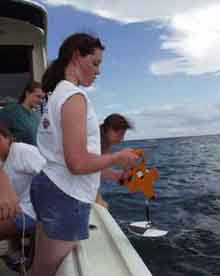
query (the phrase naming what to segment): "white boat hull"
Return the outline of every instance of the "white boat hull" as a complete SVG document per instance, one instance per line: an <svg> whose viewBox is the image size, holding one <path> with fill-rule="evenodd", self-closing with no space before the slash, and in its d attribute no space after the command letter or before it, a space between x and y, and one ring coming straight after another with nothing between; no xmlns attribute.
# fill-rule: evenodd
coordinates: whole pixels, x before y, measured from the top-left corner
<svg viewBox="0 0 220 276"><path fill-rule="evenodd" d="M92 211L90 224L97 226L97 229L90 230L90 239L80 242L77 249L69 254L64 260L57 273L56 276L110 276L152 276L152 275L118 225L108 211L104 208L95 204Z"/></svg>

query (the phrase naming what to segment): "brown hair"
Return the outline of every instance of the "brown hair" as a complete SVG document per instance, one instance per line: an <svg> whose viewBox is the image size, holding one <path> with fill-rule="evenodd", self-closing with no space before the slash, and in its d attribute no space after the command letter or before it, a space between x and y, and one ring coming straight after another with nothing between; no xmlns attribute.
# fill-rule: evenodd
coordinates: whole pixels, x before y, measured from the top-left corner
<svg viewBox="0 0 220 276"><path fill-rule="evenodd" d="M119 114L115 113L110 115L105 118L103 124L101 125L101 129L105 132L110 128L116 131L121 130L123 130L132 129L133 127L132 123L126 118Z"/></svg>
<svg viewBox="0 0 220 276"><path fill-rule="evenodd" d="M55 88L58 83L65 78L64 73L65 75L65 70L67 66L71 60L74 52L78 50L81 56L86 56L93 53L95 49L99 49L104 50L104 46L101 43L99 39L91 36L91 35L83 33L77 33L70 36L64 41L59 50L58 58L53 61L49 66L45 72L42 79L42 88L46 94L51 93Z"/></svg>
<svg viewBox="0 0 220 276"><path fill-rule="evenodd" d="M35 81L31 81L29 82L28 82L23 91L21 95L18 100L18 103L21 104L23 103L26 97L27 90L29 93L33 93L34 89L39 88L41 88L41 84L39 82Z"/></svg>
<svg viewBox="0 0 220 276"><path fill-rule="evenodd" d="M125 131L129 129L132 129L133 127L132 123L126 118L119 114L115 113L110 115L105 118L103 124L100 125L101 139L101 146L102 152L104 152L108 149L109 145L108 137L107 133L109 129L113 129L115 131L123 130Z"/></svg>
<svg viewBox="0 0 220 276"><path fill-rule="evenodd" d="M11 132L9 130L6 126L6 125L1 122L0 123L0 135L2 135L4 137L9 139L11 143L12 142L15 140L15 139Z"/></svg>

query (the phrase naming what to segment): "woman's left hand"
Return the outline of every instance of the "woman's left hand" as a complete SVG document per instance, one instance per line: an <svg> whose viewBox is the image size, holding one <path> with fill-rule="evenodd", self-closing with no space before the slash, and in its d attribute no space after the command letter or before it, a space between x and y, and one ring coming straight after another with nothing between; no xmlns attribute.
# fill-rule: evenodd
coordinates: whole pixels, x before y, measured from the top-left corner
<svg viewBox="0 0 220 276"><path fill-rule="evenodd" d="M120 185L124 185L128 183L132 176L132 170L130 169L126 169L128 170L125 170L122 172L120 177L119 180Z"/></svg>

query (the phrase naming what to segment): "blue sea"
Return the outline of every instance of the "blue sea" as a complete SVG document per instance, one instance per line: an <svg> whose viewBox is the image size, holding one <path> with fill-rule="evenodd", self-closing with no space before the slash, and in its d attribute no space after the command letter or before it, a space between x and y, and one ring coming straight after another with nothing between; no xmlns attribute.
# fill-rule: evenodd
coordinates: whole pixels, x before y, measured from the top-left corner
<svg viewBox="0 0 220 276"><path fill-rule="evenodd" d="M151 219L154 225L162 229L169 231L167 235L161 238L142 238L135 236L128 231L128 224L133 221L145 220L144 205L144 196L140 193L129 193L126 187L111 183L106 183L102 186L104 197L110 205L109 210L119 224L142 259L154 276L220 276L220 135L211 135L209 136L189 137L143 140L127 141L114 148L117 150L124 147L141 148L145 151L147 158L147 167L157 167L160 172L160 178L156 183L156 200L150 202L150 207Z"/></svg>

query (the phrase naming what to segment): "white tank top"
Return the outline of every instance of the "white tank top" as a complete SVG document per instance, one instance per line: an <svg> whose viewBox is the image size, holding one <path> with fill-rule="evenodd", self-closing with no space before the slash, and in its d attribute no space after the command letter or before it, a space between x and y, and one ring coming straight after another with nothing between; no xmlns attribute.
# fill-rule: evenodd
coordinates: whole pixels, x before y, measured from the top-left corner
<svg viewBox="0 0 220 276"><path fill-rule="evenodd" d="M97 117L92 104L85 91L84 91L70 82L65 80L59 83L56 87L49 99L43 115L38 129L37 142L40 151L47 161L46 165L43 170L45 173L62 191L70 196L87 203L91 203L95 200L98 187L100 183L100 172L92 173L91 174L77 175L72 174L67 167L64 157L61 123L61 110L62 106L68 98L77 93L81 93L85 98L87 106L87 149L89 153L101 154L100 145L100 136L99 125Z"/></svg>

